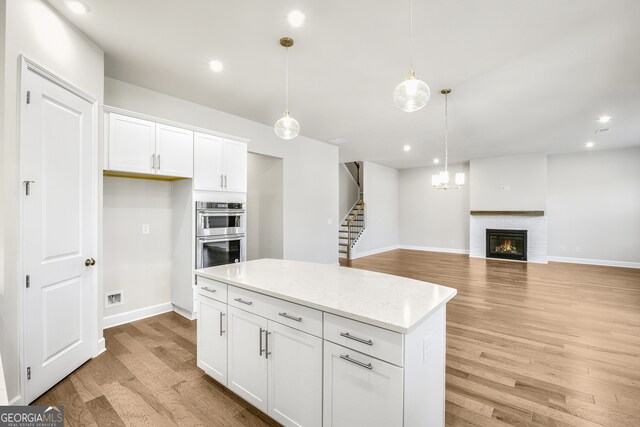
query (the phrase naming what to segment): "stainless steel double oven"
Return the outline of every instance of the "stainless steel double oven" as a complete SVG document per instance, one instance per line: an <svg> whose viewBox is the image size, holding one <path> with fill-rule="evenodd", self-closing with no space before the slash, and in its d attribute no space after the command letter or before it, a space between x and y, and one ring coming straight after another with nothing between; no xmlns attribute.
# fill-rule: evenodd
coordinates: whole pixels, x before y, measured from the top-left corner
<svg viewBox="0 0 640 427"><path fill-rule="evenodd" d="M241 262L245 260L246 253L245 242L245 223L246 213L244 203L196 202L196 269Z"/></svg>

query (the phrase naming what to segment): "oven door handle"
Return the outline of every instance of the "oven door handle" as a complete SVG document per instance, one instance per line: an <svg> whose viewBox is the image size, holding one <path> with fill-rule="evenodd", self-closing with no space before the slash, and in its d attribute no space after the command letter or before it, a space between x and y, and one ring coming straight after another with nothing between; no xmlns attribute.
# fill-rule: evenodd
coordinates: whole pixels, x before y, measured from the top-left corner
<svg viewBox="0 0 640 427"><path fill-rule="evenodd" d="M198 242L204 243L215 242L220 242L234 240L238 239L242 239L245 237L244 234L235 234L231 235L226 235L214 238L200 237L197 238Z"/></svg>
<svg viewBox="0 0 640 427"><path fill-rule="evenodd" d="M238 210L236 211L223 211L207 212L209 211L198 212L199 215L203 217L212 217L229 216L233 216L244 215L246 211L242 210Z"/></svg>

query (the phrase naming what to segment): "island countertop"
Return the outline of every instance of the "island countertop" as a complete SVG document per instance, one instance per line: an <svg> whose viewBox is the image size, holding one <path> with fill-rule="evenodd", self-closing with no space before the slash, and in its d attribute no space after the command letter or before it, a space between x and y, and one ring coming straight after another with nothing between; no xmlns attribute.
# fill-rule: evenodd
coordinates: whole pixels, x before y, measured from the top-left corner
<svg viewBox="0 0 640 427"><path fill-rule="evenodd" d="M406 334L456 295L456 289L407 278L352 268L296 261L269 259L251 261L196 270L194 274L207 278L330 313Z"/></svg>

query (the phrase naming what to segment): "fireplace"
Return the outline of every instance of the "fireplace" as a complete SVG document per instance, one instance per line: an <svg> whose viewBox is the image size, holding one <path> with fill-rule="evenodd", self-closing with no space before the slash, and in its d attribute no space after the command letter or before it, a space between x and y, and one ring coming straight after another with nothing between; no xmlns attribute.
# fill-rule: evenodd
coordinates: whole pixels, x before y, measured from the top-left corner
<svg viewBox="0 0 640 427"><path fill-rule="evenodd" d="M496 258L527 261L527 230L486 229L486 258Z"/></svg>

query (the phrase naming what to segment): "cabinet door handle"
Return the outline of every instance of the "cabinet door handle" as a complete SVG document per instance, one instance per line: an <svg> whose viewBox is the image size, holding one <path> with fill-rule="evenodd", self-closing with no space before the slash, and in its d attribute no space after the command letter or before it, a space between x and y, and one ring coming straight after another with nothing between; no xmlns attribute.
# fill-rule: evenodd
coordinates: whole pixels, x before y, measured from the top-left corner
<svg viewBox="0 0 640 427"><path fill-rule="evenodd" d="M151 168L154 169L155 169L155 154L152 154L151 157Z"/></svg>
<svg viewBox="0 0 640 427"><path fill-rule="evenodd" d="M203 290L210 292L212 292L212 293L217 291L217 290L209 288L210 287L202 287Z"/></svg>
<svg viewBox="0 0 640 427"><path fill-rule="evenodd" d="M285 318L293 320L298 322L302 322L302 318L300 317L296 317L289 315L285 312L281 312L283 313L279 313L279 316L285 317Z"/></svg>
<svg viewBox="0 0 640 427"><path fill-rule="evenodd" d="M347 354L348 355L340 355L340 358L347 361L362 367L369 370L373 370L371 363L366 364L357 360L353 359Z"/></svg>
<svg viewBox="0 0 640 427"><path fill-rule="evenodd" d="M224 186L223 182L224 182L223 174L221 174L220 177L220 187L223 188Z"/></svg>
<svg viewBox="0 0 640 427"><path fill-rule="evenodd" d="M227 176L228 175L224 174L224 188L227 188Z"/></svg>
<svg viewBox="0 0 640 427"><path fill-rule="evenodd" d="M266 330L265 331L265 359L268 359L268 357L271 353L269 350L269 336L271 333Z"/></svg>
<svg viewBox="0 0 640 427"><path fill-rule="evenodd" d="M348 333L340 333L340 336L359 342L366 345L373 346L373 344L372 340L367 340L357 337L353 336Z"/></svg>
<svg viewBox="0 0 640 427"><path fill-rule="evenodd" d="M246 301L241 298L235 298L234 300L240 303L248 305L252 305L254 303L251 301Z"/></svg>
<svg viewBox="0 0 640 427"><path fill-rule="evenodd" d="M160 170L161 168L161 157L159 153L157 156L157 170Z"/></svg>
<svg viewBox="0 0 640 427"><path fill-rule="evenodd" d="M263 342L262 338L263 332L265 332L267 331L261 328L260 327L259 334L259 356L263 356L262 355L265 351L263 348Z"/></svg>
<svg viewBox="0 0 640 427"><path fill-rule="evenodd" d="M225 315L225 313L221 312L220 313L220 336L222 336L225 331L223 330L222 321L223 323L223 318Z"/></svg>

